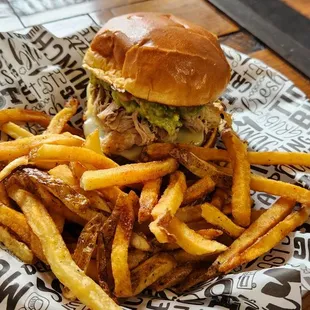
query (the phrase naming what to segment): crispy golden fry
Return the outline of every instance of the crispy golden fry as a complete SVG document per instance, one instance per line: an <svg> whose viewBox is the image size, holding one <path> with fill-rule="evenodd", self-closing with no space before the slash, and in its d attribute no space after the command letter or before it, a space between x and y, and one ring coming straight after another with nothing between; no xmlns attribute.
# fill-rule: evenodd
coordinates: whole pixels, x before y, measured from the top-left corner
<svg viewBox="0 0 310 310"><path fill-rule="evenodd" d="M150 223L149 227L151 231L155 236L157 240L161 243L169 242L170 241L174 241L174 238L171 239L168 231L167 230L169 223L171 219L175 214L183 201L184 193L186 190L186 181L185 176L181 171L177 171L170 175L170 179L169 184L164 193L160 199L157 205L153 208L152 212L152 216L154 221Z"/></svg>
<svg viewBox="0 0 310 310"><path fill-rule="evenodd" d="M75 187L73 188L78 189L78 191L89 199L91 206L99 211L103 211L108 213L112 213L111 212L110 208L107 203L101 196L98 191L92 191L86 192L88 191L84 191L79 187Z"/></svg>
<svg viewBox="0 0 310 310"><path fill-rule="evenodd" d="M217 188L214 193L212 197L211 204L216 207L220 210L221 210L225 203L228 197L229 196L227 192L220 188Z"/></svg>
<svg viewBox="0 0 310 310"><path fill-rule="evenodd" d="M42 135L24 138L19 139L17 140L4 142L0 143L0 161L12 160L19 157L26 155L34 148L38 147L43 144L50 144L69 145L78 146L83 143L83 139L79 137L75 136L69 136L62 134L51 134L49 135Z"/></svg>
<svg viewBox="0 0 310 310"><path fill-rule="evenodd" d="M230 215L232 212L232 207L231 203L227 203L229 204L225 204L223 207L222 212L226 215Z"/></svg>
<svg viewBox="0 0 310 310"><path fill-rule="evenodd" d="M173 257L165 253L160 253L153 256L131 271L131 279L133 291L133 295L137 295L141 292L147 287L172 270L176 265L176 263Z"/></svg>
<svg viewBox="0 0 310 310"><path fill-rule="evenodd" d="M101 228L103 224L103 218L101 215L97 215L86 224L83 229L78 239L77 245L72 256L72 258L76 264L82 271L86 272L93 253L95 249L97 242L97 238ZM66 298L72 300L76 298L69 289L66 287L63 289L63 293Z"/></svg>
<svg viewBox="0 0 310 310"><path fill-rule="evenodd" d="M247 159L247 147L230 128L226 129L222 132L222 139L226 147L230 157L232 163L233 173L232 198L232 215L236 223L241 226L246 227L250 224L251 209L250 186L250 180L251 176L250 165L249 161Z"/></svg>
<svg viewBox="0 0 310 310"><path fill-rule="evenodd" d="M87 171L82 175L81 182L81 187L85 190L92 190L100 188L104 188L114 186L118 186L144 182L149 180L158 178L170 173L174 172L178 166L175 160L170 158L166 160L162 161L144 163L132 164L125 165L114 168L102 170L92 171Z"/></svg>
<svg viewBox="0 0 310 310"><path fill-rule="evenodd" d="M34 256L32 252L27 246L27 245L19 241L10 233L8 229L0 225L0 242L2 242L13 254L24 262L28 264L32 264L34 261Z"/></svg>
<svg viewBox="0 0 310 310"><path fill-rule="evenodd" d="M55 224L60 233L64 232L63 231L64 226L65 222L65 219L63 215L58 213L54 210L49 210L49 213Z"/></svg>
<svg viewBox="0 0 310 310"><path fill-rule="evenodd" d="M128 256L128 261L129 269L131 270L133 269L139 265L149 257L149 253L145 251L143 251L136 249L132 249L134 250L130 250Z"/></svg>
<svg viewBox="0 0 310 310"><path fill-rule="evenodd" d="M12 161L3 168L0 172L0 182L2 181L8 176L17 168L21 166L29 164L28 163L28 156L23 156L18 158L17 158Z"/></svg>
<svg viewBox="0 0 310 310"><path fill-rule="evenodd" d="M174 148L170 153L171 156L175 158L184 166L190 171L194 174L201 178L208 176L215 182L217 186L225 188L230 188L232 183L232 176L224 173L216 169L213 165L202 160L192 153L184 149L180 150Z"/></svg>
<svg viewBox="0 0 310 310"><path fill-rule="evenodd" d="M243 233L244 229L233 222L224 214L219 210L215 207L208 203L205 203L201 205L202 213L202 217L209 223L224 230L227 234L234 238L238 237Z"/></svg>
<svg viewBox="0 0 310 310"><path fill-rule="evenodd" d="M26 217L27 221L31 228L38 237L40 241L49 264L52 270L55 275L63 285L67 286L78 299L87 306L94 310L111 309L121 309L115 303L93 280L86 276L84 272L75 264L64 242L55 225L42 204L29 193L19 188L11 188L10 195L18 203Z"/></svg>
<svg viewBox="0 0 310 310"><path fill-rule="evenodd" d="M157 179L151 180L144 183L140 196L139 202L140 206L138 214L138 219L139 223L146 221L151 219L151 213L153 209L157 203L159 198L159 194L162 181L162 177Z"/></svg>
<svg viewBox="0 0 310 310"><path fill-rule="evenodd" d="M76 147L74 146L56 145L45 144L36 149L33 149L29 155L31 161L36 162L70 162L75 161L83 163L91 164L99 168L105 169L108 168L113 168L118 166L114 161L103 155L100 155L93 151L86 148Z"/></svg>
<svg viewBox="0 0 310 310"><path fill-rule="evenodd" d="M115 285L114 292L117 297L127 297L132 295L132 289L130 277L130 272L128 264L128 250L134 222L134 216L133 201L131 193L127 196L122 196L118 199L123 199L122 203L122 208L119 219L116 229L112 246L111 259L113 276Z"/></svg>
<svg viewBox="0 0 310 310"><path fill-rule="evenodd" d="M207 262L213 262L216 258L218 255L218 253L214 254L195 255L190 254L183 250L183 249L180 249L176 250L171 253L177 262L183 264L181 263L194 262L204 261Z"/></svg>
<svg viewBox="0 0 310 310"><path fill-rule="evenodd" d="M310 154L306 153L302 153L290 152L287 153L283 152L249 152L248 155L248 160L249 160L251 164L264 165L276 165L280 164L295 165L310 166Z"/></svg>
<svg viewBox="0 0 310 310"><path fill-rule="evenodd" d="M103 153L101 147L99 132L99 130L97 129L94 131L86 137L85 144L84 142L84 147L93 151L97 153L98 154L103 155Z"/></svg>
<svg viewBox="0 0 310 310"><path fill-rule="evenodd" d="M187 252L190 254L196 255L211 254L220 252L225 251L227 247L224 245L212 240L208 240L203 237L199 234L189 228L186 224L182 222L176 218L174 218L170 221L168 230L176 239L177 244Z"/></svg>
<svg viewBox="0 0 310 310"><path fill-rule="evenodd" d="M159 160L165 159L165 158L169 157L169 153L175 148L175 144L169 143L154 143L144 147L141 153L141 157L142 161Z"/></svg>
<svg viewBox="0 0 310 310"><path fill-rule="evenodd" d="M207 142L202 146L205 148L210 148L214 147L216 142L218 130L216 129L212 129L212 131L209 137Z"/></svg>
<svg viewBox="0 0 310 310"><path fill-rule="evenodd" d="M304 188L294 185L280 181L277 181L260 176L251 174L251 178L250 187L254 190L268 193L274 195L283 197L289 199L294 200L301 203L309 203L310 199L310 191Z"/></svg>
<svg viewBox="0 0 310 310"><path fill-rule="evenodd" d="M78 100L74 98L70 98L68 102L66 103L64 108L57 113L51 120L45 132L46 134L49 133L60 133L63 131L64 127L71 117L73 117L77 110L78 106Z"/></svg>
<svg viewBox="0 0 310 310"><path fill-rule="evenodd" d="M4 182L0 182L0 202L6 206L9 207L11 207L11 202L6 191L5 187Z"/></svg>
<svg viewBox="0 0 310 310"><path fill-rule="evenodd" d="M139 250L146 251L151 251L152 249L150 245L147 240L146 236L144 234L140 233L133 232L131 236L130 245L135 248Z"/></svg>
<svg viewBox="0 0 310 310"><path fill-rule="evenodd" d="M23 128L19 126L14 123L10 122L3 124L0 128L0 130L8 135L14 139L29 137L34 136L30 132Z"/></svg>
<svg viewBox="0 0 310 310"><path fill-rule="evenodd" d="M246 249L252 245L257 239L266 233L287 216L292 210L295 204L294 201L287 200L283 198L281 198L264 213L253 223L252 223L248 229L246 229L242 235L232 243L228 251L222 253L214 263L213 265L221 272L225 272L229 270L237 266L231 266L232 259L241 253Z"/></svg>
<svg viewBox="0 0 310 310"><path fill-rule="evenodd" d="M181 265L177 266L169 272L164 275L164 276L160 278L150 286L150 288L156 291L162 291L165 289L173 287L178 284L185 280L186 277L190 274L193 269L193 266L189 263Z"/></svg>
<svg viewBox="0 0 310 310"><path fill-rule="evenodd" d="M266 212L266 209L262 209L256 210L257 209L252 209L251 214L251 223L252 223L258 219L262 214Z"/></svg>
<svg viewBox="0 0 310 310"><path fill-rule="evenodd" d="M178 209L175 216L180 220L185 223L198 221L202 219L201 214L201 206L199 205L195 205L193 206L186 206Z"/></svg>
<svg viewBox="0 0 310 310"><path fill-rule="evenodd" d="M267 252L279 243L286 236L296 228L304 223L308 219L310 212L310 206L304 205L299 211L295 211L288 215L286 218L271 229L264 235L259 238L255 243L240 254L240 258L235 257L234 261L235 259L240 264L251 261Z"/></svg>
<svg viewBox="0 0 310 310"><path fill-rule="evenodd" d="M68 166L66 165L59 165L49 170L48 173L52 176L60 179L67 184L71 186L76 186L78 185L78 181L74 176L72 172Z"/></svg>
<svg viewBox="0 0 310 310"><path fill-rule="evenodd" d="M200 198L204 197L207 194L213 191L215 187L214 181L207 175L202 178L189 187L187 189L185 193L183 203L181 204L185 205L193 202Z"/></svg>
<svg viewBox="0 0 310 310"><path fill-rule="evenodd" d="M223 234L222 230L211 228L208 229L202 229L197 231L197 233L204 237L205 239L212 240Z"/></svg>

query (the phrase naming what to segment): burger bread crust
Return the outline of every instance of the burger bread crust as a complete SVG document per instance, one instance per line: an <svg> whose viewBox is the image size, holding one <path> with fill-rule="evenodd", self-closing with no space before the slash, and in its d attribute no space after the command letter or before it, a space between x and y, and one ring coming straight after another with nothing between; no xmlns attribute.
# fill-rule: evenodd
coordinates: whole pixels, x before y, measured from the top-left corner
<svg viewBox="0 0 310 310"><path fill-rule="evenodd" d="M169 14L151 13L135 13L113 18L107 22L94 38L84 58L84 67L99 79L107 82L119 91L126 91L139 98L171 106L194 106L203 105L216 100L225 89L230 79L230 67L217 40L217 37L203 28Z"/></svg>

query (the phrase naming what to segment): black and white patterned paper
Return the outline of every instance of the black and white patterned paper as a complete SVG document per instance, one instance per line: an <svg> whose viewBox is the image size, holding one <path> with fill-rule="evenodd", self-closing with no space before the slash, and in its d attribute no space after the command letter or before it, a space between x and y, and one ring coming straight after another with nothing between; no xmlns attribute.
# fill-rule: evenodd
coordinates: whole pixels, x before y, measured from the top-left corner
<svg viewBox="0 0 310 310"><path fill-rule="evenodd" d="M202 284L180 297L171 290L155 293L147 290L137 297L128 299L123 305L124 309L149 309L164 310L179 309L186 310L221 309L250 310L263 309L267 310L294 309L301 309L301 296L310 289L310 225L306 223L297 231L292 233L273 249L258 259L241 267L232 274ZM33 27L27 35L8 33L0 33L0 108L26 108L45 112L54 116L70 96L75 95L82 104L76 117L72 120L72 124L77 127L82 126L81 116L86 97L87 75L81 64L83 56L98 28L90 27L65 38L57 38L42 27ZM268 151L275 150L291 152L310 152L310 105L304 93L285 77L263 63L240 53L228 47L222 46L232 69L231 81L223 98L228 111L234 115L234 127L241 137L249 142L249 148L258 151ZM33 265L25 264L12 256L2 247L0 251L0 309L25 310L87 309L77 301L67 301L61 295L60 283L53 275L48 267L40 262ZM251 167L254 172L270 178L310 187L310 175L307 167L282 165L268 167L264 166ZM252 196L255 201L255 208L267 208L275 202L277 198L267 194L253 192ZM34 126L29 128L34 134L38 128Z"/></svg>

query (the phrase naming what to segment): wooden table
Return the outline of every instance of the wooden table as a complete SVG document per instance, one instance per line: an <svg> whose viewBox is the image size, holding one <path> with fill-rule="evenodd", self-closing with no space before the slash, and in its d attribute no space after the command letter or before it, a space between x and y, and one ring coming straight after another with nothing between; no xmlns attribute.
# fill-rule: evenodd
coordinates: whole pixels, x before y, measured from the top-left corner
<svg viewBox="0 0 310 310"><path fill-rule="evenodd" d="M94 23L102 24L112 17L126 13L144 11L160 11L174 14L199 24L218 35L221 42L244 53L257 58L284 74L290 79L302 90L310 97L310 80L301 74L258 40L227 17L206 1L202 0L96 0L55 0L51 1L45 0L0 0L0 31L8 31L26 28L36 24L43 24L51 31L59 35L64 35L66 32L88 26ZM282 0L305 16L310 17L310 9L309 0ZM304 299L303 309L310 309L310 296Z"/></svg>

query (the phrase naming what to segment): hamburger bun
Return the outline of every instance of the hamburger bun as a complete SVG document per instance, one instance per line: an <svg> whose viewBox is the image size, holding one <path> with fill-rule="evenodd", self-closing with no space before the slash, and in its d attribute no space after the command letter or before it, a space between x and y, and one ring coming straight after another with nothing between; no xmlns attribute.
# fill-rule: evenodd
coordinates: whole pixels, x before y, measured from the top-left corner
<svg viewBox="0 0 310 310"><path fill-rule="evenodd" d="M119 91L126 91L139 98L171 106L194 106L203 105L216 100L225 89L230 79L230 67L219 44L216 36L201 27L169 14L153 13L134 13L113 18L107 22L94 38L84 58L84 67L98 78L110 84Z"/></svg>

